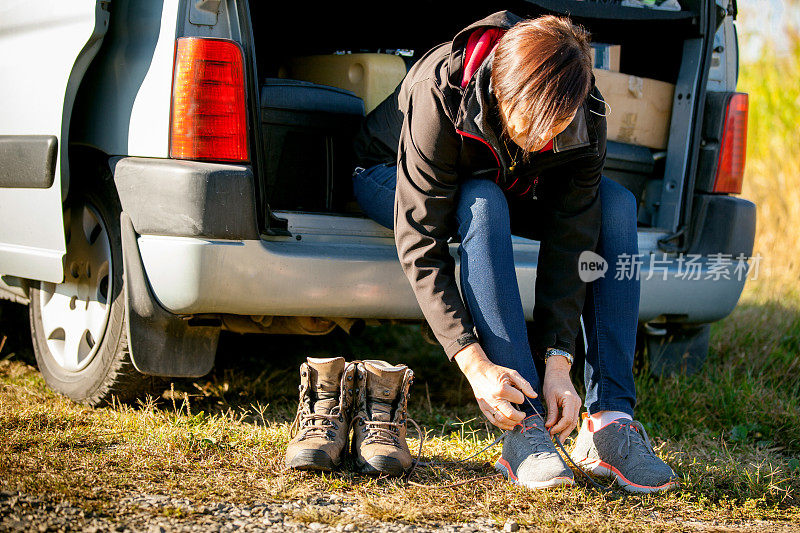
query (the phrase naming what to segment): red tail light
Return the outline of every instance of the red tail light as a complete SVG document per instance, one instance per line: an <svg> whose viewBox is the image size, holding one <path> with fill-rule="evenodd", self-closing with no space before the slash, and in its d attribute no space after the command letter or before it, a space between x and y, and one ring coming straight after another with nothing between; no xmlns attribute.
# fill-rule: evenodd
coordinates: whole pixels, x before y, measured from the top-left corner
<svg viewBox="0 0 800 533"><path fill-rule="evenodd" d="M177 39L176 45L172 94L170 131L170 158L231 161L248 161L246 104L244 80L243 55L238 43L228 40L189 37Z"/></svg>
<svg viewBox="0 0 800 533"><path fill-rule="evenodd" d="M742 189L742 184L745 166L747 135L748 107L748 93L734 93L727 106L716 177L713 188L714 192L740 194Z"/></svg>

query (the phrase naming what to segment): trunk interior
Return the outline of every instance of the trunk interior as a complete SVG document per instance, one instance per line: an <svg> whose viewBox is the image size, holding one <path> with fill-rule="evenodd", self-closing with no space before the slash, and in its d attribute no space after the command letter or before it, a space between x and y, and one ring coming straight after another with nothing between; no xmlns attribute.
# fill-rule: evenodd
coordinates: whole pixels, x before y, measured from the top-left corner
<svg viewBox="0 0 800 533"><path fill-rule="evenodd" d="M294 211L364 216L352 196L350 140L364 112L363 100L341 89L295 80L285 65L297 56L369 53L401 57L405 70L430 48L449 39L463 27L495 11L506 8L524 17L548 13L568 13L591 32L592 41L621 45L620 72L677 84L686 57L684 41L700 36L702 0L681 0L683 11L666 11L618 6L614 3L570 0L535 0L477 7L470 3L406 1L401 9L387 13L385 4L350 1L345 9L330 3L314 10L298 22L296 11L282 4L250 1L254 37L261 112L262 165L259 174L260 193L263 209ZM667 151L609 140L605 175L631 189L639 202L639 227L657 227L656 216L662 193Z"/></svg>

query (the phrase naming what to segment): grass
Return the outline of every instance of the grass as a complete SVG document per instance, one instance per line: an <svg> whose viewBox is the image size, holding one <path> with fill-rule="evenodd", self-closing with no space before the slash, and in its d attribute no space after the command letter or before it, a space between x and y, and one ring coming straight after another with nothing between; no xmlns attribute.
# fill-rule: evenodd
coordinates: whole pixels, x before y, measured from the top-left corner
<svg viewBox="0 0 800 533"><path fill-rule="evenodd" d="M319 495L333 492L358 503L362 521L380 520L430 524L489 517L500 526L508 519L547 531L795 530L800 520L800 265L795 253L800 219L800 49L796 43L793 54L781 58L769 53L759 62L742 66L739 89L751 93L747 172L742 196L757 203L758 223L755 252L763 257L759 277L748 281L736 310L728 317L712 326L709 358L700 374L653 381L644 371L636 376L638 398L637 417L644 422L659 453L681 475L682 489L665 495L616 498L601 494L579 479L578 487L532 494L492 477L437 491L392 480L357 476L346 471L320 475L283 470L282 459L296 402L297 366L304 356L338 354L350 359L367 356L408 363L417 374L411 397L411 415L428 430L423 457L436 460L458 459L481 449L498 434L489 428L474 405L468 384L437 348L424 343L414 326L369 327L366 335L354 339L338 333L323 338L224 336L215 370L202 380L176 380L164 394L135 406L117 405L96 409L82 407L50 392L33 364L24 319L6 304L0 308L6 342L0 353L0 488L67 498L96 513L114 515L114 501L133 492L185 497L195 502L233 501L243 503L302 500L309 505L291 512L297 521L336 524L343 518L313 504ZM499 447L459 466L419 468L412 479L418 483L443 485L486 476ZM410 447L414 450L419 443L411 431ZM161 514L183 511L166 509Z"/></svg>
<svg viewBox="0 0 800 533"><path fill-rule="evenodd" d="M422 343L415 328L401 326L373 328L365 337L352 339L340 334L325 338L272 337L224 336L221 353L227 355L208 378L200 381L178 380L161 396L134 406L118 405L96 409L79 406L49 391L38 372L19 355L0 364L0 487L63 496L96 513L114 515L113 502L131 491L187 498L196 503L303 500L310 504L292 513L297 521L337 524L343 517L312 504L319 495L332 492L358 502L362 521L377 520L427 524L468 521L485 515L501 525L508 519L549 531L687 530L701 524L747 529L768 523L778 530L800 520L800 442L797 438L797 378L787 378L784 371L794 363L781 348L788 338L800 338L797 310L788 330L771 328L757 334L746 328L752 310L743 304L730 318L714 326L711 355L702 375L653 381L643 375L636 376L640 399L639 418L647 422L657 450L682 476L683 489L663 496L633 496L622 500L601 494L581 480L576 488L532 494L494 478L437 490L408 485L400 480L366 478L346 471L322 475L285 471L281 463L295 404L296 364L306 355L381 353L387 361L407 360L417 371L410 412L428 431L423 457L440 461L458 459L481 449L495 437L470 401L468 388L434 347ZM493 473L489 465L500 449L491 450L460 466L420 468L412 479L418 483L444 485ZM744 357L760 346L770 346L762 358ZM786 317L785 308L775 307L773 313ZM728 401L737 405L713 412ZM411 449L419 445L412 431Z"/></svg>

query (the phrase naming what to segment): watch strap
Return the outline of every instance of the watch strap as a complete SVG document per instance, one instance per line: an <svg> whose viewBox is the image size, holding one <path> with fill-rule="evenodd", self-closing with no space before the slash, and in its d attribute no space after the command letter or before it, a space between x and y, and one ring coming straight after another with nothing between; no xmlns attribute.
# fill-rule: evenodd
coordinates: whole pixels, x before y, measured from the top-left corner
<svg viewBox="0 0 800 533"><path fill-rule="evenodd" d="M574 362L574 356L568 352L562 349L556 348L548 348L545 352L544 356L544 360L546 364L548 358L554 355L560 355L565 357L569 362L571 366Z"/></svg>

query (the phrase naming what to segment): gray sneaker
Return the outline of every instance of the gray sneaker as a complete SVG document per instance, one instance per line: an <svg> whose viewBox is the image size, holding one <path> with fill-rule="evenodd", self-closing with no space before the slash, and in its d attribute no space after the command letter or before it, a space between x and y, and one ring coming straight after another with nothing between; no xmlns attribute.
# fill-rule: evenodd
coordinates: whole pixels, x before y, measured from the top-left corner
<svg viewBox="0 0 800 533"><path fill-rule="evenodd" d="M577 438L575 446L570 455L574 462L589 472L599 476L615 477L618 484L628 492L645 493L669 490L678 486L678 479L674 471L656 455L644 428L640 422L626 419L618 419L606 425L593 434L589 429L591 420L585 419Z"/></svg>
<svg viewBox="0 0 800 533"><path fill-rule="evenodd" d="M574 484L573 473L558 453L548 431L544 426L544 421L540 415L531 415L505 434L501 456L493 467L503 473L509 481L533 489L537 489Z"/></svg>

